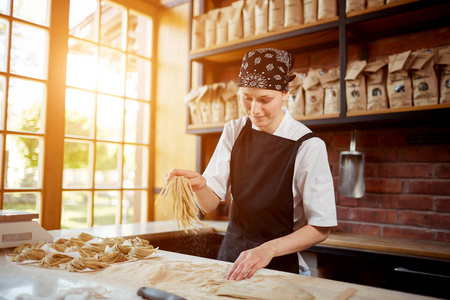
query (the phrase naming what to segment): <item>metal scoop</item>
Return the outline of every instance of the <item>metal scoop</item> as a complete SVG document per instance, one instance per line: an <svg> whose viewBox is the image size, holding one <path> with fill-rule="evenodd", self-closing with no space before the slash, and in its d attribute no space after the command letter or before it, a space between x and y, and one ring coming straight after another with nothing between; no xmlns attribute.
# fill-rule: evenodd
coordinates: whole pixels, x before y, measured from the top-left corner
<svg viewBox="0 0 450 300"><path fill-rule="evenodd" d="M339 194L346 197L359 198L363 196L365 191L364 174L364 153L355 151L356 146L355 139L355 132L354 129L351 133L350 151L342 151L340 154L339 186Z"/></svg>

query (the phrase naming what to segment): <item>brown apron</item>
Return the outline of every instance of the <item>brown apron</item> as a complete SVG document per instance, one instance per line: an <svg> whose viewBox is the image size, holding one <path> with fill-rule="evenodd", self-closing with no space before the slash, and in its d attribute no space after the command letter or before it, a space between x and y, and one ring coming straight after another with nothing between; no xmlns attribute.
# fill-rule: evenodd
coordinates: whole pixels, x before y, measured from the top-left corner
<svg viewBox="0 0 450 300"><path fill-rule="evenodd" d="M252 123L249 119L239 135L232 149L230 167L230 174L232 199L231 217L227 231L219 251L218 259L231 262L235 261L242 251L256 247L270 240L285 236L293 232L293 198L292 189L295 160L299 148L303 141L316 135L310 133L295 141L252 129ZM299 273L299 265L297 253L273 258L266 268L295 273Z"/></svg>

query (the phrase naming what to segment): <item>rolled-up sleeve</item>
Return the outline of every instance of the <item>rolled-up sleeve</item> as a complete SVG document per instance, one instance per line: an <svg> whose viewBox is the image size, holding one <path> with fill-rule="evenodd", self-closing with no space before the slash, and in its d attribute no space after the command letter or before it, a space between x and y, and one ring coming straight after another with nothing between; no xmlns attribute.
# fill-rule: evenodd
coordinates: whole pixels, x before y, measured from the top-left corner
<svg viewBox="0 0 450 300"><path fill-rule="evenodd" d="M328 159L325 143L321 140L317 138L313 138L305 141L299 150L296 160L294 179L294 221L297 223L304 223L306 217L306 223L315 226L328 227L337 225L337 221L334 186Z"/></svg>

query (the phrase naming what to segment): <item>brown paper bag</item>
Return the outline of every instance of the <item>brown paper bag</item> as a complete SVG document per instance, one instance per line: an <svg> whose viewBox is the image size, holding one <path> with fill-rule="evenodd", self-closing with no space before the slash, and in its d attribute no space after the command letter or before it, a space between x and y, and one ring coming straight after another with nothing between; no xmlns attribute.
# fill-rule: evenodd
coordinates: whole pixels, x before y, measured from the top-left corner
<svg viewBox="0 0 450 300"><path fill-rule="evenodd" d="M200 49L205 47L205 26L206 14L201 14L203 15L194 16L192 22L192 43L191 47L193 51L194 50Z"/></svg>
<svg viewBox="0 0 450 300"><path fill-rule="evenodd" d="M324 20L333 18L337 16L337 0L318 0L318 20Z"/></svg>
<svg viewBox="0 0 450 300"><path fill-rule="evenodd" d="M200 110L202 123L210 123L212 119L212 110L211 101L212 91L211 86L206 86L206 90L205 92L200 94L196 100L197 103Z"/></svg>
<svg viewBox="0 0 450 300"><path fill-rule="evenodd" d="M320 78L323 73L320 69L310 69L308 73L303 82L303 86L305 90L305 115L319 115L323 114L324 98L324 90L320 83Z"/></svg>
<svg viewBox="0 0 450 300"><path fill-rule="evenodd" d="M411 77L412 81L413 93L413 102L414 106L433 105L438 103L439 96L437 75L435 71L435 55L432 50L418 50L420 51L415 51L417 55L415 59L410 68Z"/></svg>
<svg viewBox="0 0 450 300"><path fill-rule="evenodd" d="M196 101L199 96L203 94L207 91L207 87L206 86L202 86L202 87L194 89L190 89L192 90L184 97L184 100L187 104L189 109L190 115L190 124L201 124L202 122L202 118L200 108L200 106L197 101Z"/></svg>
<svg viewBox="0 0 450 300"><path fill-rule="evenodd" d="M305 24L309 23L313 23L317 21L318 4L318 0L303 0L304 10L304 22Z"/></svg>
<svg viewBox="0 0 450 300"><path fill-rule="evenodd" d="M238 110L238 96L237 98L238 87L237 83L233 81L229 81L221 92L221 96L223 100L225 103L225 122L227 122L234 119L237 119L239 115Z"/></svg>
<svg viewBox="0 0 450 300"><path fill-rule="evenodd" d="M284 27L288 27L301 25L303 22L303 5L302 0L284 0Z"/></svg>
<svg viewBox="0 0 450 300"><path fill-rule="evenodd" d="M216 45L219 45L227 42L228 40L228 21L230 14L231 6L225 6L227 7L220 8L220 12L216 23Z"/></svg>
<svg viewBox="0 0 450 300"><path fill-rule="evenodd" d="M413 57L411 51L407 51L402 53L396 54L389 56L388 65L387 87L388 99L390 108L407 107L412 106L412 90L411 79L408 71L407 70L411 64L413 60L411 57Z"/></svg>
<svg viewBox="0 0 450 300"><path fill-rule="evenodd" d="M289 99L287 107L292 117L297 120L304 116L305 106L305 100L303 86L302 88L303 82L304 77L305 78L306 74L294 73L296 76L294 80L290 83L289 88Z"/></svg>
<svg viewBox="0 0 450 300"><path fill-rule="evenodd" d="M324 89L324 114L335 114L340 112L340 83L339 79L340 77L339 68L331 68L327 73L320 77L321 84Z"/></svg>
<svg viewBox="0 0 450 300"><path fill-rule="evenodd" d="M367 106L366 85L365 77L362 72L367 64L366 61L354 61L348 65L347 69L347 73L345 78L346 84L346 96L347 110L348 112L355 111L365 111Z"/></svg>
<svg viewBox="0 0 450 300"><path fill-rule="evenodd" d="M439 51L437 64L439 65L440 75L440 98L439 103L450 103L450 47L446 47L448 48L440 49Z"/></svg>
<svg viewBox="0 0 450 300"><path fill-rule="evenodd" d="M243 9L243 37L246 38L253 37L255 33L255 5L256 1L254 0L246 0Z"/></svg>
<svg viewBox="0 0 450 300"><path fill-rule="evenodd" d="M411 79L409 73L406 71L399 71L397 72L389 73L387 79L387 89L389 104L390 108L407 107L412 106L412 92Z"/></svg>
<svg viewBox="0 0 450 300"><path fill-rule="evenodd" d="M384 109L388 108L388 100L386 90L387 60L377 60L379 61L372 62L367 65L364 70L366 78L367 92L367 110L375 110Z"/></svg>
<svg viewBox="0 0 450 300"><path fill-rule="evenodd" d="M221 91L225 88L225 84L223 83L214 83L211 88L212 96L211 104L212 116L211 121L214 123L221 123L225 121L225 103L222 98L221 95Z"/></svg>
<svg viewBox="0 0 450 300"><path fill-rule="evenodd" d="M346 3L346 13L361 11L365 9L365 0L347 0Z"/></svg>
<svg viewBox="0 0 450 300"><path fill-rule="evenodd" d="M283 29L284 23L284 0L269 0L269 17L268 28L269 32L279 31L279 30Z"/></svg>
<svg viewBox="0 0 450 300"><path fill-rule="evenodd" d="M216 43L216 24L220 11L219 9L213 9L206 14L205 25L205 47L210 47L215 45Z"/></svg>
<svg viewBox="0 0 450 300"><path fill-rule="evenodd" d="M384 5L384 0L367 0L367 8L372 8L382 6Z"/></svg>
<svg viewBox="0 0 450 300"><path fill-rule="evenodd" d="M243 38L243 22L242 11L244 4L244 0L239 0L234 2L233 2L231 7L230 9L228 23L228 41L233 41L238 40Z"/></svg>
<svg viewBox="0 0 450 300"><path fill-rule="evenodd" d="M268 0L256 0L255 11L255 35L259 35L264 34L268 32Z"/></svg>

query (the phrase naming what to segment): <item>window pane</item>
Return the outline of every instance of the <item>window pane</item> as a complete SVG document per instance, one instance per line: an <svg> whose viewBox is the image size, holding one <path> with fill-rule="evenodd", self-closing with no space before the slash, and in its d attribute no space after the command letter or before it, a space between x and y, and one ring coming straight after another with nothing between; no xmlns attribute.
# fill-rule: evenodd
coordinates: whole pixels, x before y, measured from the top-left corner
<svg viewBox="0 0 450 300"><path fill-rule="evenodd" d="M8 135L6 141L6 157L5 188L40 188L41 184L41 164L42 142L41 138L37 138L26 136Z"/></svg>
<svg viewBox="0 0 450 300"><path fill-rule="evenodd" d="M143 188L147 187L148 177L147 167L148 165L148 148L144 146L124 145L124 163L123 186L125 188Z"/></svg>
<svg viewBox="0 0 450 300"><path fill-rule="evenodd" d="M93 137L93 128L95 108L95 94L90 92L67 88L66 90L65 111L65 134L70 136L87 137L85 138Z"/></svg>
<svg viewBox="0 0 450 300"><path fill-rule="evenodd" d="M23 193L4 193L4 202L3 209L11 209L25 211L35 213L39 213L40 209L39 210L40 204L40 193L36 192L25 192Z"/></svg>
<svg viewBox="0 0 450 300"><path fill-rule="evenodd" d="M5 77L0 75L0 130L3 130L4 124L4 110L5 104L4 106L5 101L6 83L6 79Z"/></svg>
<svg viewBox="0 0 450 300"><path fill-rule="evenodd" d="M93 90L95 90L96 86L97 64L97 48L93 45L87 42L84 42L71 38L69 40L69 47L67 59L67 66L66 81L67 85Z"/></svg>
<svg viewBox="0 0 450 300"><path fill-rule="evenodd" d="M97 0L77 0L75 1L70 1L69 24L69 33L70 35L85 39L92 41L97 41L96 35L97 31L98 18L97 7Z"/></svg>
<svg viewBox="0 0 450 300"><path fill-rule="evenodd" d="M83 142L71 140L65 140L64 157L63 188L87 188L91 187L91 183L92 177L91 178L92 170L91 156L92 150L92 142Z"/></svg>
<svg viewBox="0 0 450 300"><path fill-rule="evenodd" d="M146 191L124 191L124 197L122 205L122 224L137 223L146 222L147 220L146 213L147 215L147 209L146 205L147 199L147 195Z"/></svg>
<svg viewBox="0 0 450 300"><path fill-rule="evenodd" d="M121 183L121 149L120 145L116 144L108 143L97 143L96 153L95 188L115 187L119 188Z"/></svg>
<svg viewBox="0 0 450 300"><path fill-rule="evenodd" d="M18 22L13 22L12 27L10 72L15 74L32 77L40 79L46 79L47 75L47 58L48 38L48 34L47 30L39 28Z"/></svg>
<svg viewBox="0 0 450 300"><path fill-rule="evenodd" d="M98 86L98 90L106 93L123 96L124 92L125 56L122 52L109 49L102 47L100 50L99 65Z"/></svg>
<svg viewBox="0 0 450 300"><path fill-rule="evenodd" d="M13 16L15 17L41 25L46 26L48 25L49 13L48 14L49 8L49 4L47 0L14 0L13 12Z"/></svg>
<svg viewBox="0 0 450 300"><path fill-rule="evenodd" d="M6 72L6 68L7 54L8 40L8 27L9 22L8 22L4 19L0 18L0 71Z"/></svg>
<svg viewBox="0 0 450 300"><path fill-rule="evenodd" d="M128 57L127 72L127 78L126 95L127 97L145 100L150 100L151 64L149 60L131 56Z"/></svg>
<svg viewBox="0 0 450 300"><path fill-rule="evenodd" d="M152 50L151 46L152 40L152 19L132 11L130 11L129 18L128 43L128 51L143 56L150 58Z"/></svg>
<svg viewBox="0 0 450 300"><path fill-rule="evenodd" d="M123 99L117 97L102 95L98 95L97 110L97 139L112 141L122 141L123 113Z"/></svg>
<svg viewBox="0 0 450 300"><path fill-rule="evenodd" d="M63 202L62 205L61 229L67 229L84 228L88 227L88 221L87 216L91 193L87 192L79 191L67 191L62 193Z"/></svg>
<svg viewBox="0 0 450 300"><path fill-rule="evenodd" d="M96 191L94 197L94 226L110 225L119 224L119 219L120 197L120 193L116 191Z"/></svg>
<svg viewBox="0 0 450 300"><path fill-rule="evenodd" d="M101 1L101 22L100 26L101 28L100 43L104 44L117 49L125 50L125 35L126 31L124 29L126 22L126 10L120 7L104 1Z"/></svg>
<svg viewBox="0 0 450 300"><path fill-rule="evenodd" d="M8 6L9 0L0 0L0 13L7 15L9 15L9 11Z"/></svg>
<svg viewBox="0 0 450 300"><path fill-rule="evenodd" d="M46 89L43 83L34 81L15 78L10 78L9 83L8 109L7 122L7 129L9 130L33 132L42 132L43 126L42 117L43 113L42 109L46 92L45 91Z"/></svg>
<svg viewBox="0 0 450 300"><path fill-rule="evenodd" d="M126 100L125 105L125 141L132 143L143 143L147 144L149 140L149 112L150 108L148 103L144 103L140 101Z"/></svg>

